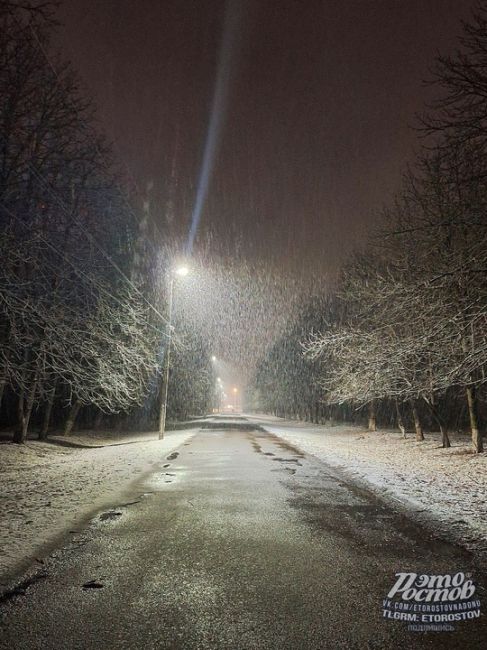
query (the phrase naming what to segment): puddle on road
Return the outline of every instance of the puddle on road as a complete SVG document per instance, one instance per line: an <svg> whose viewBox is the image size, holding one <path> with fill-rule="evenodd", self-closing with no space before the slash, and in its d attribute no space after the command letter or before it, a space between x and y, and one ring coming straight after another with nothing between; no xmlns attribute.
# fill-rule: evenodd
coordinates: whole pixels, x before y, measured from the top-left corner
<svg viewBox="0 0 487 650"><path fill-rule="evenodd" d="M302 462L301 464L298 459L294 458L286 459L287 458L275 457L271 460L274 461L286 463L294 463L298 465L302 466Z"/></svg>
<svg viewBox="0 0 487 650"><path fill-rule="evenodd" d="M169 489L178 484L188 475L189 471L186 465L177 464L177 466L170 463L162 466L160 470L151 474L145 478L142 487L153 492L160 492Z"/></svg>
<svg viewBox="0 0 487 650"><path fill-rule="evenodd" d="M300 518L322 535L324 531L345 541L351 545L374 555L379 547L386 556L401 557L413 554L420 548L426 549L433 544L436 550L447 557L465 552L439 535L383 501L374 494L348 481L327 466L271 433L255 431L246 434L255 452L273 461L273 472L280 472L283 477L282 482L291 492L288 502L299 514ZM289 453L274 454L271 449Z"/></svg>
<svg viewBox="0 0 487 650"><path fill-rule="evenodd" d="M470 558L469 552L448 541L436 531L417 522L405 513L395 509L374 494L326 473L325 469L321 472L311 478L300 476L300 483L288 484L291 494L288 503L297 510L301 518L320 535L326 533L342 539L349 545L374 556L379 548L384 557L397 558L415 557L419 553L427 554L432 547L443 559L455 557Z"/></svg>
<svg viewBox="0 0 487 650"><path fill-rule="evenodd" d="M265 431L257 430L247 432L247 437L256 452L261 453L265 456L276 456L275 452L269 450L269 446L272 449L277 448L282 451L290 453L295 459L297 458L301 459L306 457L302 451L291 444L279 438L274 434ZM282 453L279 458L282 462L293 462L281 457Z"/></svg>
<svg viewBox="0 0 487 650"><path fill-rule="evenodd" d="M99 517L99 521L109 521L117 519L122 516L123 512L117 511L111 510L113 511L109 511L102 513Z"/></svg>

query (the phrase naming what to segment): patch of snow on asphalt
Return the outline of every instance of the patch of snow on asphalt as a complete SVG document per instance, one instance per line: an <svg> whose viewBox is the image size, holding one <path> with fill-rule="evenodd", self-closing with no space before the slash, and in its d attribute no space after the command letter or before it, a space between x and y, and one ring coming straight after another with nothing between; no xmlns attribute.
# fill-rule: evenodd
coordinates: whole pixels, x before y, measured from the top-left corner
<svg viewBox="0 0 487 650"><path fill-rule="evenodd" d="M434 516L445 524L445 529L459 539L469 548L487 551L487 453L474 454L467 436L452 436L452 448L442 449L439 435L426 433L426 441L416 442L412 433L405 440L399 432L389 431L370 432L362 428L344 425L328 426L282 420L268 416L259 416L258 421L266 430L279 436L303 451L312 454L330 465L338 466L355 478L366 481L369 486L384 497L398 501L413 510Z"/></svg>
<svg viewBox="0 0 487 650"><path fill-rule="evenodd" d="M128 441L126 437L104 439L100 436L96 444L109 441L110 446L95 449L69 448L48 443L28 441L24 446L4 442L0 446L0 574L3 585L15 574L27 567L41 549L67 530L73 528L91 512L114 502L133 481L143 474L157 467L171 451L178 447L195 434L194 430L166 432L164 440L159 441L154 434L139 434L128 439L132 444L119 444ZM92 438L77 435L66 439L79 444L93 444Z"/></svg>

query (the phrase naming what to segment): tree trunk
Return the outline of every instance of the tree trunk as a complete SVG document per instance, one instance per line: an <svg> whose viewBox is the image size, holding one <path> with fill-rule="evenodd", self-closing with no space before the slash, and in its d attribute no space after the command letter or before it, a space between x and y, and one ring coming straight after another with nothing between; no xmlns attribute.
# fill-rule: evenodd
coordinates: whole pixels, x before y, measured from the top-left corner
<svg viewBox="0 0 487 650"><path fill-rule="evenodd" d="M38 380L36 379L31 387L27 401L27 408L25 416L25 421L24 425L25 427L25 431L24 436L27 437L27 434L30 420L33 407L38 384Z"/></svg>
<svg viewBox="0 0 487 650"><path fill-rule="evenodd" d="M13 441L18 444L22 444L26 442L30 419L37 389L38 382L36 378L30 389L26 401L25 396L25 392L23 389L19 398L18 407L18 413L19 417L18 428L14 434Z"/></svg>
<svg viewBox="0 0 487 650"><path fill-rule="evenodd" d="M444 422L438 411L433 403L425 399L426 402L432 414L440 429L441 434L442 438L442 448L450 448L451 444L445 423Z"/></svg>
<svg viewBox="0 0 487 650"><path fill-rule="evenodd" d="M414 422L416 437L416 441L424 441L424 435L422 427L421 422L415 401L411 401L411 405Z"/></svg>
<svg viewBox="0 0 487 650"><path fill-rule="evenodd" d="M376 415L375 400L371 400L371 402L369 402L369 408L368 429L370 431L375 431L377 430L376 419Z"/></svg>
<svg viewBox="0 0 487 650"><path fill-rule="evenodd" d="M440 430L442 437L442 447L445 448L449 448L451 447L451 443L445 426L443 423L439 422Z"/></svg>
<svg viewBox="0 0 487 650"><path fill-rule="evenodd" d="M94 426L95 430L97 430L101 428L103 421L103 413L100 409L97 414L95 419Z"/></svg>
<svg viewBox="0 0 487 650"><path fill-rule="evenodd" d="M477 454L483 452L483 442L481 432L479 431L477 409L477 403L475 389L473 386L466 386L467 401L469 414L471 433L473 446Z"/></svg>
<svg viewBox="0 0 487 650"><path fill-rule="evenodd" d="M42 426L39 435L39 440L46 440L48 436L48 432L50 423L51 415L55 397L56 387L56 382L53 387L49 393L48 398L45 409L44 414Z"/></svg>
<svg viewBox="0 0 487 650"><path fill-rule="evenodd" d="M398 427L402 434L405 439L406 437L406 429L402 415L399 405L398 401L399 400L395 399L395 406L397 418L397 423Z"/></svg>
<svg viewBox="0 0 487 650"><path fill-rule="evenodd" d="M25 403L25 391L26 390L22 389L19 396L17 404L17 413L18 417L17 426L14 432L13 442L17 444L21 444L25 443L25 439L24 432L26 431L25 424L24 401Z"/></svg>
<svg viewBox="0 0 487 650"><path fill-rule="evenodd" d="M330 404L330 406L328 406L327 417L327 422L331 427L333 420L333 408Z"/></svg>
<svg viewBox="0 0 487 650"><path fill-rule="evenodd" d="M6 379L1 379L0 382L0 407L1 407L3 396L4 391L6 383Z"/></svg>
<svg viewBox="0 0 487 650"><path fill-rule="evenodd" d="M74 425L78 414L81 407L81 402L77 399L72 406L70 412L66 421L64 430L63 435L67 436L71 434Z"/></svg>
<svg viewBox="0 0 487 650"><path fill-rule="evenodd" d="M325 424L325 409L323 405L320 405L319 412L319 422L321 425Z"/></svg>

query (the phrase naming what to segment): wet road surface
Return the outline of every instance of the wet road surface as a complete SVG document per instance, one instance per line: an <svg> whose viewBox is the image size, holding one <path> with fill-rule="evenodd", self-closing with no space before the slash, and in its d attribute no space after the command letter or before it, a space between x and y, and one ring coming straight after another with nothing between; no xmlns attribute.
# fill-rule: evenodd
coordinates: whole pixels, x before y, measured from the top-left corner
<svg viewBox="0 0 487 650"><path fill-rule="evenodd" d="M157 471L136 485L126 502L98 515L86 529L77 533L47 560L36 578L22 594L7 598L1 607L0 648L86 649L137 648L153 649L338 649L459 648L467 650L486 647L487 629L485 618L457 623L453 632L411 632L405 622L384 620L381 604L395 581L396 571L440 574L472 571L480 586L478 593L482 599L485 576L479 575L472 558L465 551L437 539L360 488L344 480L338 472L262 430L205 429L162 461Z"/></svg>

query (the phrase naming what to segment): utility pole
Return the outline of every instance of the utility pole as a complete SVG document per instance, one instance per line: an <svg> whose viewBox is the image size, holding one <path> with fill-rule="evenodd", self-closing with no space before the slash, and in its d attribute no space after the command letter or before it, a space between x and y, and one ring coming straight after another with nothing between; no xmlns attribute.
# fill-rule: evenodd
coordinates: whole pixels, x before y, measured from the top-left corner
<svg viewBox="0 0 487 650"><path fill-rule="evenodd" d="M173 301L175 274L181 276L186 276L189 272L188 266L181 266L175 269L171 268L169 272L168 293L168 309L167 332L167 343L164 358L161 386L161 400L159 416L159 439L163 439L166 426L167 404L170 366L170 360L173 331L172 319L173 311Z"/></svg>
<svg viewBox="0 0 487 650"><path fill-rule="evenodd" d="M159 418L159 438L160 440L164 438L166 423L167 405L169 378L171 348L172 340L172 332L173 328L172 323L173 296L174 286L174 277L171 270L169 277L168 319L167 328L167 341L164 356L161 387L161 398Z"/></svg>

